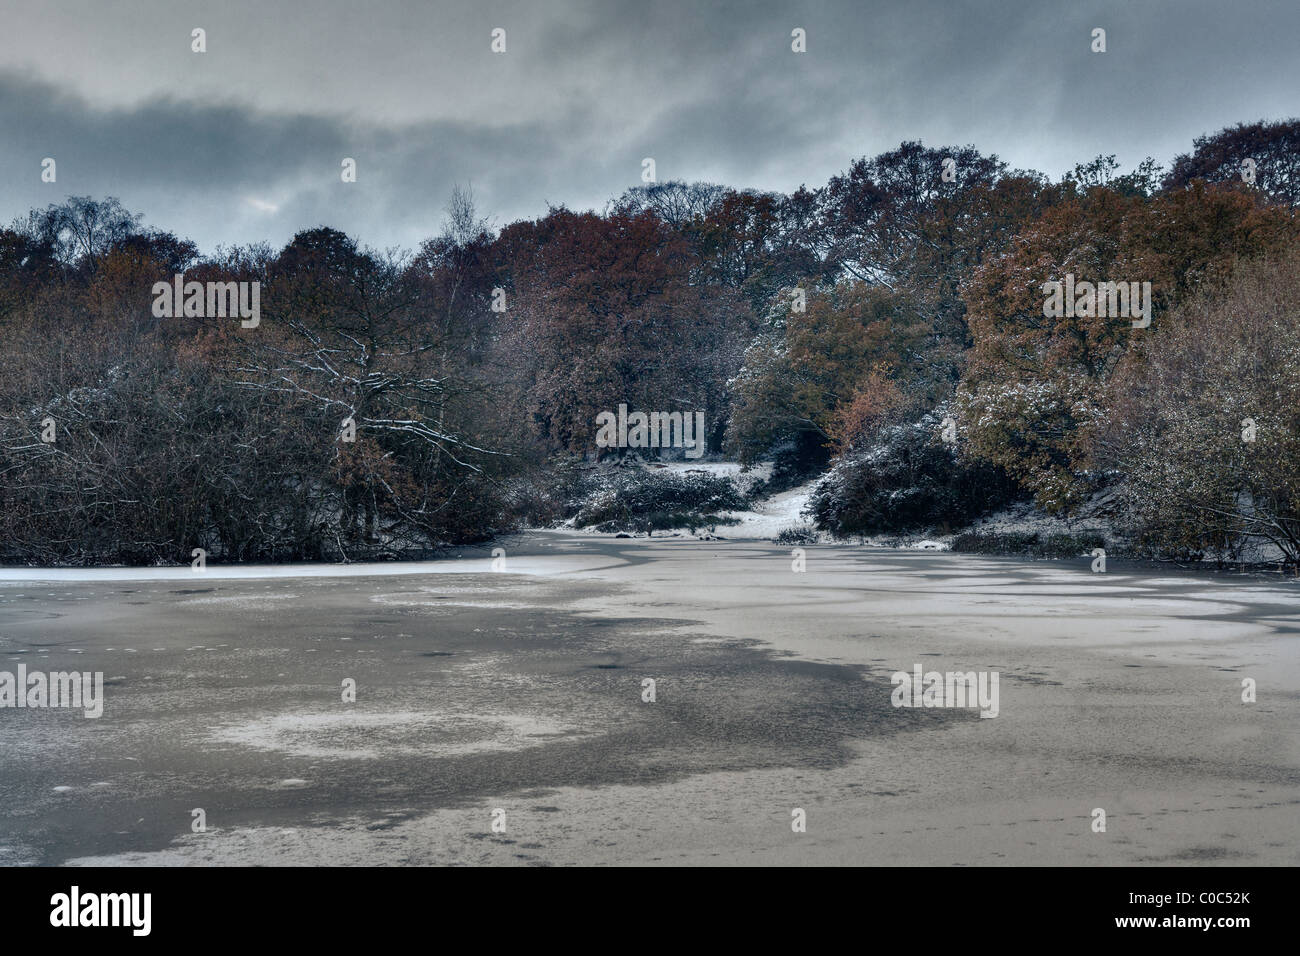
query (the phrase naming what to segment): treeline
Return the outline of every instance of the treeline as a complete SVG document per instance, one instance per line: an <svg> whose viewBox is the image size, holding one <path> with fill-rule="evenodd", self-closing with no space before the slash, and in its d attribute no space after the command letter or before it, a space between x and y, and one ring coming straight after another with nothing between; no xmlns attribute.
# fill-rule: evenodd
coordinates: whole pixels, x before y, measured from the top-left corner
<svg viewBox="0 0 1300 956"><path fill-rule="evenodd" d="M453 194L443 231L409 253L378 253L327 227L303 231L279 251L260 244L201 257L192 242L148 226L114 200L80 197L26 215L0 236L0 561L28 563L183 563L200 547L215 561L342 559L420 554L562 515L574 458L622 453L596 447L597 414L618 408L706 413L708 450L745 460L775 459L777 486L832 468L815 501L818 523L839 534L955 522L1023 494L1066 514L1104 487L1119 495L1136 540L1160 554L1226 553L1258 539L1300 556L1300 355L1300 121L1242 125L1199 139L1165 171L1149 159L1127 174L1101 156L1056 181L966 148L927 148L916 142L856 163L824 185L782 194L673 182L634 187L600 213L554 208L544 217L491 230L463 191ZM261 320L155 316L153 286L183 272L186 282L259 282ZM1069 275L1073 283L1150 282L1150 325L1082 309L1045 315L1043 286Z"/></svg>

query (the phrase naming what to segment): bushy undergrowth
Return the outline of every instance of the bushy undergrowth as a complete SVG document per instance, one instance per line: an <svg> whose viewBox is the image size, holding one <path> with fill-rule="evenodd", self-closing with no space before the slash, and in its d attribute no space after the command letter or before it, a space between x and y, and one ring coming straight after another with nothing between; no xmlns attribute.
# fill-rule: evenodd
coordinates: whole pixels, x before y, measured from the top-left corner
<svg viewBox="0 0 1300 956"><path fill-rule="evenodd" d="M773 539L774 543L780 545L794 545L813 544L817 542L818 538L816 531L808 526L797 526L784 529Z"/></svg>
<svg viewBox="0 0 1300 956"><path fill-rule="evenodd" d="M560 455L553 458L534 473L521 476L512 483L510 495L514 513L521 524L531 527L551 527L576 516L585 503L605 487L607 480L603 472L573 455Z"/></svg>
<svg viewBox="0 0 1300 956"><path fill-rule="evenodd" d="M823 445L801 436L800 440L792 440L778 443L770 451L772 467L767 479L755 483L750 491L753 496L758 497L774 495L795 487L812 478L827 466L828 454Z"/></svg>
<svg viewBox="0 0 1300 956"><path fill-rule="evenodd" d="M1107 548L1105 538L1097 532L1083 532L1076 534L1040 534L1036 532L993 532L969 531L956 536L951 545L952 552L997 555L1032 555L1038 557L1066 558L1089 554L1094 548Z"/></svg>
<svg viewBox="0 0 1300 956"><path fill-rule="evenodd" d="M945 526L960 526L1009 502L1016 495L1015 485L998 467L965 460L939 438L940 417L931 413L916 423L887 427L868 450L843 456L817 486L810 499L810 510L817 527L839 536L915 530Z"/></svg>
<svg viewBox="0 0 1300 956"><path fill-rule="evenodd" d="M603 531L647 531L683 527L693 530L699 527L735 522L719 516L720 512L745 509L749 503L732 478L704 473L684 473L638 469L609 474L597 479L601 486L576 512L573 523L577 527L594 527Z"/></svg>

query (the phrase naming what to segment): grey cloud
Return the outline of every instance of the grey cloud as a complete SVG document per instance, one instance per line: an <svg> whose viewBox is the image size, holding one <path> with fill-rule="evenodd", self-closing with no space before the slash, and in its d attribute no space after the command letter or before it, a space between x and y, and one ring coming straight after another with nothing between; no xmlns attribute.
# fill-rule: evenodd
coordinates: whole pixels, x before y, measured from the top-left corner
<svg viewBox="0 0 1300 956"><path fill-rule="evenodd" d="M287 16L288 5L232 0L218 7L138 1L118 4L9 0L8 33L0 41L0 215L6 219L71 194L116 195L151 223L192 237L206 250L221 242L284 241L297 229L328 223L376 246L412 245L439 229L452 185L472 183L482 211L500 223L544 213L548 202L595 209L639 181L641 157L655 156L659 178L703 179L776 190L819 184L854 160L917 137L932 145L970 143L1015 165L1056 175L1098 153L1116 153L1130 167L1148 154L1166 163L1196 136L1238 121L1291 116L1300 70L1293 48L1300 10L1292 3L1238 2L961 3L918 0L807 2L566 2L315 4L311 16ZM189 24L206 23L213 51L204 59L187 52ZM509 53L495 58L486 47L494 25L508 28ZM46 155L59 162L58 184L41 184L38 163ZM356 185L339 182L339 161L354 156L361 172ZM797 25L808 32L808 54L791 54L788 33ZM1093 26L1107 29L1108 53L1088 51Z"/></svg>

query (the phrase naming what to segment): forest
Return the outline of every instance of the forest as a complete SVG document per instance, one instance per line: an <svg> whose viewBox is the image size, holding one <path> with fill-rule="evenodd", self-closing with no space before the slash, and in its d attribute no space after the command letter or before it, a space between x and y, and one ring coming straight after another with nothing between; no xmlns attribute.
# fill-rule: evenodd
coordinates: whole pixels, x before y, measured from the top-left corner
<svg viewBox="0 0 1300 956"><path fill-rule="evenodd" d="M831 538L931 527L957 528L1014 500L1063 516L1104 493L1131 548L1157 559L1234 558L1261 546L1294 564L1300 553L1300 120L1244 123L1196 138L1186 154L1123 171L1113 155L1082 162L1057 180L967 147L927 147L916 141L854 162L827 182L784 194L703 183L640 183L595 212L553 207L540 219L494 226L462 188L418 249L377 251L326 225L298 232L287 245L222 247L209 254L110 197L74 197L19 216L0 237L0 562L23 565L186 564L197 547L219 562L385 559L417 556L591 513L664 516L661 528L817 479L808 520ZM770 479L743 493L725 482L629 472L627 461L684 454L676 448L628 449L597 441L602 415L620 407L702 418L708 459L771 464ZM259 321L154 308L156 283L256 284ZM1072 287L1146 289L1145 325L1120 308L1048 308L1067 278Z"/></svg>

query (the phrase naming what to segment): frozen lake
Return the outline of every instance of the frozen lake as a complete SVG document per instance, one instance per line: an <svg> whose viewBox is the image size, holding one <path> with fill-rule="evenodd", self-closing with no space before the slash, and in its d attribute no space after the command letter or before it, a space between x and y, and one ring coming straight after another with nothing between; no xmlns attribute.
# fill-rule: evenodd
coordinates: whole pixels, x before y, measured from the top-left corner
<svg viewBox="0 0 1300 956"><path fill-rule="evenodd" d="M0 570L0 672L103 672L103 717L55 708L0 708L0 865L81 862L160 864L738 863L987 864L1300 864L1300 584L1258 577L1184 574L1111 562L1107 574L1091 574L1088 561L1039 561L834 546L807 546L802 573L792 570L792 549L750 540L626 539L547 532L506 541L504 567L482 550L419 565L59 571ZM890 674L923 670L999 673L1000 705L994 720L967 708L895 708ZM1256 681L1256 702L1242 702L1243 679ZM792 832L792 811L804 812L807 832ZM1106 810L1106 832L1093 832L1094 810ZM343 701L343 682L355 681L356 702ZM207 830L193 833L194 810L202 809Z"/></svg>

